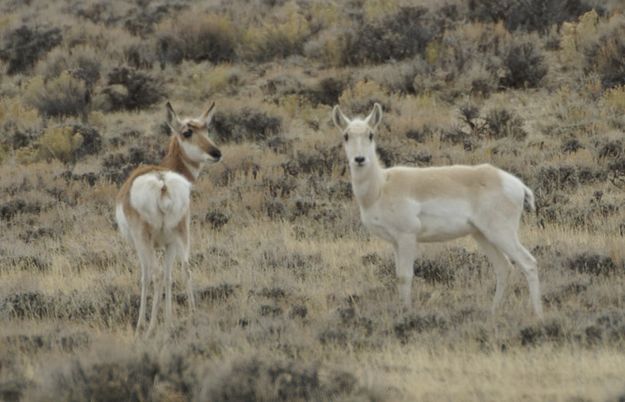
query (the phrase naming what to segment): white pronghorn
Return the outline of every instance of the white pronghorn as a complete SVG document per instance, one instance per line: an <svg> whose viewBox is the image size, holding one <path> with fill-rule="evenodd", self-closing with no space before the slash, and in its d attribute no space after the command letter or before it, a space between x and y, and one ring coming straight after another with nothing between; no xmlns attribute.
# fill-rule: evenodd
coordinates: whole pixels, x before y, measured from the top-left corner
<svg viewBox="0 0 625 402"><path fill-rule="evenodd" d="M162 296L164 280L166 293L165 323L170 324L172 312L172 268L177 257L181 257L186 269L188 302L191 310L195 309L191 275L188 263L190 248L189 226L190 222L190 192L192 184L197 178L204 164L218 162L222 156L220 151L205 133L214 111L214 103L197 119L179 119L169 102L165 105L167 109L167 122L172 131L168 151L160 165L147 165L136 168L130 175L119 191L116 204L116 218L119 228L123 235L133 243L139 257L141 268L141 295L138 321L136 331L139 332L145 318L146 292L151 280L153 284L154 294L149 326L146 335L151 333L157 320L158 305ZM156 253L157 248L164 248L164 269L160 270Z"/></svg>
<svg viewBox="0 0 625 402"><path fill-rule="evenodd" d="M521 268L528 282L531 302L537 316L542 317L542 308L536 260L519 242L517 232L525 200L534 209L534 197L532 191L513 175L487 164L472 166L457 165L442 167L415 168L403 167L382 168L376 154L374 135L382 117L382 107L376 103L371 113L364 119L356 118L351 120L344 115L338 105L333 108L332 117L335 124L343 134L345 151L349 162L353 192L358 203L362 222L371 232L391 243L394 247L398 290L405 305L411 305L411 284L413 276L413 263L417 256L417 243L444 241L468 235L473 236L488 257L496 272L497 284L492 309L494 313L503 299L511 259Z"/></svg>

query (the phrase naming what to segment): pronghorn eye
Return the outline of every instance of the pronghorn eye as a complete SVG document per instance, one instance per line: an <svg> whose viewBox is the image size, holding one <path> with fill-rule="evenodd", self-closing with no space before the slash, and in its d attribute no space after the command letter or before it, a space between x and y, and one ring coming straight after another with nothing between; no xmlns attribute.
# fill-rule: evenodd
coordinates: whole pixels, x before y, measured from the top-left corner
<svg viewBox="0 0 625 402"><path fill-rule="evenodd" d="M190 138L191 137L193 133L190 129L185 131L181 134L186 138Z"/></svg>
<svg viewBox="0 0 625 402"><path fill-rule="evenodd" d="M347 142L349 138L348 134L346 134L348 133L344 134L344 140Z"/></svg>
<svg viewBox="0 0 625 402"><path fill-rule="evenodd" d="M370 141L374 140L373 139L373 133L370 133L369 136Z"/></svg>

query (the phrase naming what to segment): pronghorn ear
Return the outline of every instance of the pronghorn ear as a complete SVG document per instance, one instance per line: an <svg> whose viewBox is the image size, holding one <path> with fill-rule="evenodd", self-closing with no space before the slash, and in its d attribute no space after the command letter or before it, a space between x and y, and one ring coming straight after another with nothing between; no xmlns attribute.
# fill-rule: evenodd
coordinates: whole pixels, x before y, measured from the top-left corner
<svg viewBox="0 0 625 402"><path fill-rule="evenodd" d="M171 105L169 101L166 104L167 115L167 119L166 121L168 125L172 130L174 133L178 132L182 125L176 113Z"/></svg>
<svg viewBox="0 0 625 402"><path fill-rule="evenodd" d="M208 125L211 121L215 112L215 102L212 102L212 103L207 109L201 116L200 118L205 125L208 126Z"/></svg>
<svg viewBox="0 0 625 402"><path fill-rule="evenodd" d="M339 130L344 131L347 127L351 121L343 114L338 104L333 108L332 115L332 119L334 123Z"/></svg>
<svg viewBox="0 0 625 402"><path fill-rule="evenodd" d="M380 104L376 102L374 105L372 112L366 117L365 122L370 125L370 127L374 130L376 130L380 123L382 118L382 108Z"/></svg>

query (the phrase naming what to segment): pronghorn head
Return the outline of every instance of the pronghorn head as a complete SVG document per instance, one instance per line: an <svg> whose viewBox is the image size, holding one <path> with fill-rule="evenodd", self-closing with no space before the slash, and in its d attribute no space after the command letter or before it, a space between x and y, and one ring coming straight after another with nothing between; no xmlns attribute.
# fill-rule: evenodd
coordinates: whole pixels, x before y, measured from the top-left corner
<svg viewBox="0 0 625 402"><path fill-rule="evenodd" d="M196 163L212 163L220 161L222 157L221 152L213 142L207 135L208 130L208 126L213 116L215 109L215 103L213 102L200 117L179 119L176 113L168 101L166 105L167 113L167 123L172 130L172 134L178 142L187 158Z"/></svg>
<svg viewBox="0 0 625 402"><path fill-rule="evenodd" d="M375 103L372 112L364 119L358 118L350 119L343 114L338 105L335 106L332 113L333 122L342 133L346 153L349 163L352 168L361 168L374 161L376 157L374 136L382 117L382 109L379 103Z"/></svg>

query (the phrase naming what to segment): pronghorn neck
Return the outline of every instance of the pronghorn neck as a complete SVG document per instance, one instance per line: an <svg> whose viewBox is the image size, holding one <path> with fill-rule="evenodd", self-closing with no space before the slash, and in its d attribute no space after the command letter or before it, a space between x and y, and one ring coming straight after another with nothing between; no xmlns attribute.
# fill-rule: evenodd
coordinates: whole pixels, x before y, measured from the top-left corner
<svg viewBox="0 0 625 402"><path fill-rule="evenodd" d="M356 167L350 164L352 187L355 197L360 207L365 209L369 207L380 197L381 191L384 181L384 171L377 157L375 157L365 167Z"/></svg>
<svg viewBox="0 0 625 402"><path fill-rule="evenodd" d="M168 151L160 165L178 173L186 177L192 184L198 177L202 167L202 164L192 160L186 155L177 138L173 136L170 141Z"/></svg>

